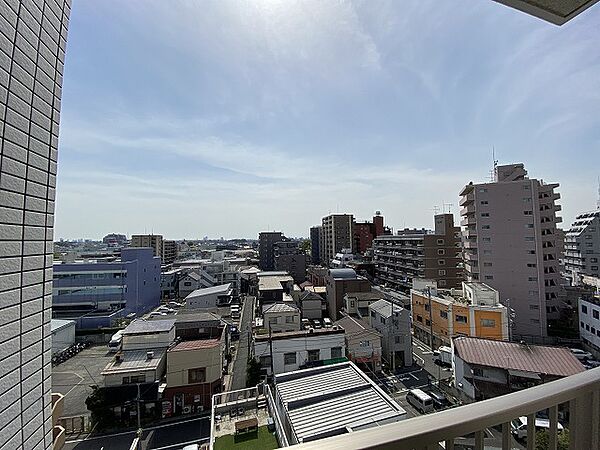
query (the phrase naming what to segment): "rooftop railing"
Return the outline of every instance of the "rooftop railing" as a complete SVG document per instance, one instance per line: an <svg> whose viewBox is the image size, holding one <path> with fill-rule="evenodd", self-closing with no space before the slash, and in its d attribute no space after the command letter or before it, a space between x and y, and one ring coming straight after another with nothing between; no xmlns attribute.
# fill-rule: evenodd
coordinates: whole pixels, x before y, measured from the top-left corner
<svg viewBox="0 0 600 450"><path fill-rule="evenodd" d="M552 382L491 399L366 430L346 434L291 447L299 450L334 449L346 450L353 449L453 449L455 439L472 433L475 434L475 450L484 450L484 430L500 425L502 430L502 449L512 449L511 421L522 416L528 417L527 423L534 423L536 412L549 409L549 449L556 450L558 442L558 417L559 405L568 404L569 416L569 423L564 425L569 429L569 449L600 449L600 368L596 368ZM526 445L528 449L536 449L536 436L534 427L528 427Z"/></svg>

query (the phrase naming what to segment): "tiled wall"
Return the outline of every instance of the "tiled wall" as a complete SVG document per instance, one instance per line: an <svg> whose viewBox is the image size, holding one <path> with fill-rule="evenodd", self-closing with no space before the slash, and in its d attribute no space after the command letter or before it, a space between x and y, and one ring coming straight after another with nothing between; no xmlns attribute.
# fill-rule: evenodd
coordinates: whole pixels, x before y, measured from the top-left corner
<svg viewBox="0 0 600 450"><path fill-rule="evenodd" d="M50 329L52 289L53 226L61 86L71 0L0 0L0 310L0 448L15 449L50 449L52 445L51 400L51 342Z"/></svg>

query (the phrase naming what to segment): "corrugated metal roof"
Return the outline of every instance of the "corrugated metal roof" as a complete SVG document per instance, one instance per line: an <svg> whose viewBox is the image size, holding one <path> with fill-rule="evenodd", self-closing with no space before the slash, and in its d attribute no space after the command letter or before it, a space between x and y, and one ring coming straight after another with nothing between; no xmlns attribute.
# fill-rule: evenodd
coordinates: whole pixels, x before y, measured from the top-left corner
<svg viewBox="0 0 600 450"><path fill-rule="evenodd" d="M181 342L174 347L168 350L170 352L192 350L196 350L201 349L212 348L220 344L220 339L204 339L200 340L185 341Z"/></svg>
<svg viewBox="0 0 600 450"><path fill-rule="evenodd" d="M381 315L386 318L391 317L392 311L397 312L401 312L403 308L395 304L392 304L390 301L381 299L376 301L368 306L369 308L376 311Z"/></svg>
<svg viewBox="0 0 600 450"><path fill-rule="evenodd" d="M276 303L269 306L265 309L263 310L263 314L268 313L284 313L288 312L293 313L298 313L299 311L297 308L291 305L282 303Z"/></svg>
<svg viewBox="0 0 600 450"><path fill-rule="evenodd" d="M195 290L189 294L185 300L197 297L201 297L206 295L219 294L227 294L231 289L231 283L224 284Z"/></svg>
<svg viewBox="0 0 600 450"><path fill-rule="evenodd" d="M150 349L138 350L127 350L120 353L121 360L118 362L116 358L107 364L101 374L106 375L136 371L154 370L157 369L165 355L165 348L157 349L148 348ZM148 358L148 352L153 352L153 358Z"/></svg>
<svg viewBox="0 0 600 450"><path fill-rule="evenodd" d="M356 273L353 269L349 268L340 268L338 269L331 269L329 272L330 276L335 279L354 279L358 278Z"/></svg>
<svg viewBox="0 0 600 450"><path fill-rule="evenodd" d="M391 422L405 418L406 411L382 391L351 362L346 362L340 364L282 374L275 377L276 389L283 402L294 432L301 442L307 442L328 435L345 433L356 427L363 428L376 425L382 421Z"/></svg>
<svg viewBox="0 0 600 450"><path fill-rule="evenodd" d="M470 364L508 369L559 376L569 376L586 370L569 349L565 348L523 344L476 338L460 337L454 339L454 346L459 357Z"/></svg>
<svg viewBox="0 0 600 450"><path fill-rule="evenodd" d="M123 335L149 333L169 332L174 326L176 320L172 319L154 320L134 319L123 331Z"/></svg>

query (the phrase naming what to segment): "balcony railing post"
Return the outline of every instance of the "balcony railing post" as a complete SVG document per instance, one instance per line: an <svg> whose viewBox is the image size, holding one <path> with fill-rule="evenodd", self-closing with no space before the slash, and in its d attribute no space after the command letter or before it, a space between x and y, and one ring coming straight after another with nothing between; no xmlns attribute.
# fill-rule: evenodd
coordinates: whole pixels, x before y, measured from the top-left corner
<svg viewBox="0 0 600 450"><path fill-rule="evenodd" d="M509 422L506 422L502 424L502 449L505 450L511 450L511 426Z"/></svg>
<svg viewBox="0 0 600 450"><path fill-rule="evenodd" d="M592 394L585 396L579 396L569 402L570 419L569 424L570 449L591 449L592 440L591 435L593 424L597 417L592 420L593 398Z"/></svg>
<svg viewBox="0 0 600 450"><path fill-rule="evenodd" d="M535 450L536 445L535 444L536 438L535 440L536 435L535 420L535 413L527 415L527 450Z"/></svg>
<svg viewBox="0 0 600 450"><path fill-rule="evenodd" d="M595 450L600 450L600 389L596 389L592 395L592 403L591 418L592 422L591 433L591 448Z"/></svg>
<svg viewBox="0 0 600 450"><path fill-rule="evenodd" d="M549 450L557 450L558 438L557 431L558 433L558 425L557 427L558 419L558 404L549 409L550 430L549 431Z"/></svg>
<svg viewBox="0 0 600 450"><path fill-rule="evenodd" d="M475 432L475 450L484 450L484 432L481 430Z"/></svg>

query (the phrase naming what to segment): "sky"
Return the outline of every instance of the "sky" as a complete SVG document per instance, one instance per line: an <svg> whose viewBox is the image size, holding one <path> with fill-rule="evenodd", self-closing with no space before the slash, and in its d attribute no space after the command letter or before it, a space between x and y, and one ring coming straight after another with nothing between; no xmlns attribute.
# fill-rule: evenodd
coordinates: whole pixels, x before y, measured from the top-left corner
<svg viewBox="0 0 600 450"><path fill-rule="evenodd" d="M532 177L560 183L563 227L567 227L579 212L596 208L600 158L600 4L559 28L490 0L312 1L77 0L73 2L64 75L55 224L57 238L99 238L109 233L158 233L169 239L256 237L259 231L279 230L290 236L308 236L310 227L330 213L347 212L364 221L380 210L391 228L433 227L433 214L444 206L458 215L458 193L467 182L488 182L494 154L500 164L523 162Z"/></svg>

